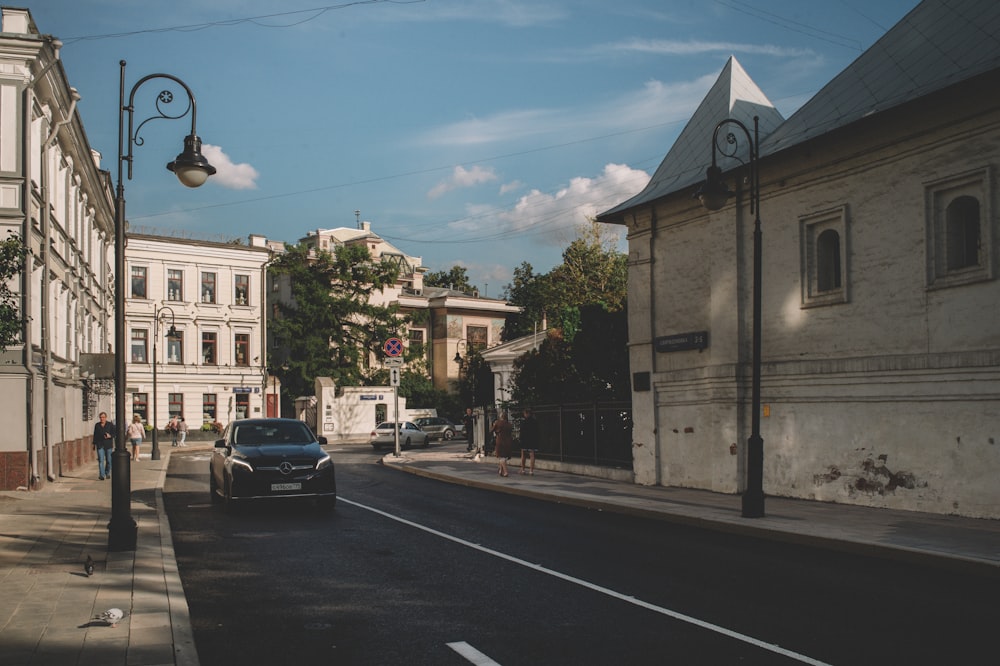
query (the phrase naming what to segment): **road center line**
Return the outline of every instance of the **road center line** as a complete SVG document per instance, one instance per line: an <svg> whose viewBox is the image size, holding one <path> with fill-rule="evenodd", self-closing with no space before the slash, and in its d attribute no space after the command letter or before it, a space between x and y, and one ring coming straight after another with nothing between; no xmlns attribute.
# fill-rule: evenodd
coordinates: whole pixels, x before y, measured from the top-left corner
<svg viewBox="0 0 1000 666"><path fill-rule="evenodd" d="M454 642L445 644L475 666L500 666L498 663L466 642Z"/></svg>
<svg viewBox="0 0 1000 666"><path fill-rule="evenodd" d="M559 572L474 543L372 507L338 496L338 502L343 502L374 513L425 532L524 567L543 573L660 614L734 639L812 666L830 666L824 662L812 658L711 623L619 593L608 588Z"/></svg>

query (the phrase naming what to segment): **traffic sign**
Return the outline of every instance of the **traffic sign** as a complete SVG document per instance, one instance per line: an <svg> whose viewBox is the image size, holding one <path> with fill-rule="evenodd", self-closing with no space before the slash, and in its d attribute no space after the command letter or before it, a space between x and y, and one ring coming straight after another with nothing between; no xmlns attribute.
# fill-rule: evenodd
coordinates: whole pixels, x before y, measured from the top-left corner
<svg viewBox="0 0 1000 666"><path fill-rule="evenodd" d="M403 344L401 339L393 337L386 340L383 346L383 350L388 357L397 357L401 355L403 350Z"/></svg>
<svg viewBox="0 0 1000 666"><path fill-rule="evenodd" d="M396 387L400 386L400 372L399 368L394 367L390 369L390 386Z"/></svg>
<svg viewBox="0 0 1000 666"><path fill-rule="evenodd" d="M403 364L403 359L400 357L391 357L384 359L383 364L387 367L401 367Z"/></svg>

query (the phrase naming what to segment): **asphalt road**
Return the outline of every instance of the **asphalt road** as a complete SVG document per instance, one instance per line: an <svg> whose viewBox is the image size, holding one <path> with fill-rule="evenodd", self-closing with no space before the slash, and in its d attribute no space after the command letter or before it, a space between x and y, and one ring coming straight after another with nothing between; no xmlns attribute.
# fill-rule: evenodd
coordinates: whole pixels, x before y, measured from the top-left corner
<svg viewBox="0 0 1000 666"><path fill-rule="evenodd" d="M421 478L382 467L367 445L334 449L340 497L335 512L325 513L305 504L254 505L230 514L208 502L208 452L174 452L164 493L201 664L503 664L887 664L979 663L991 652L998 584L955 573L735 536L494 493Z"/></svg>

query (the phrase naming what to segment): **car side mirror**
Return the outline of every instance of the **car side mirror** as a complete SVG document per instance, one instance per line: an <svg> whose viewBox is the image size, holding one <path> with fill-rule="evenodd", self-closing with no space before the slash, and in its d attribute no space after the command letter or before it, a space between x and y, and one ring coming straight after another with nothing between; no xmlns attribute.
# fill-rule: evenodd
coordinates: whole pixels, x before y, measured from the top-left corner
<svg viewBox="0 0 1000 666"><path fill-rule="evenodd" d="M216 448L226 448L226 442L224 439L220 439L215 441L214 446Z"/></svg>
<svg viewBox="0 0 1000 666"><path fill-rule="evenodd" d="M320 436L317 438L320 445L325 447L328 443L327 437Z"/></svg>

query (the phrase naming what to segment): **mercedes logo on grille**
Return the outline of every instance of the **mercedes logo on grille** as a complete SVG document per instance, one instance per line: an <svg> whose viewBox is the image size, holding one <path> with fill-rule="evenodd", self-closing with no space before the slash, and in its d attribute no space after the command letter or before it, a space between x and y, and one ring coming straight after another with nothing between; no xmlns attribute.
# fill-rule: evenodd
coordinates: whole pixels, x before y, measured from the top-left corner
<svg viewBox="0 0 1000 666"><path fill-rule="evenodd" d="M287 461L283 461L278 467L279 472L286 475L292 473L293 469L293 465Z"/></svg>

